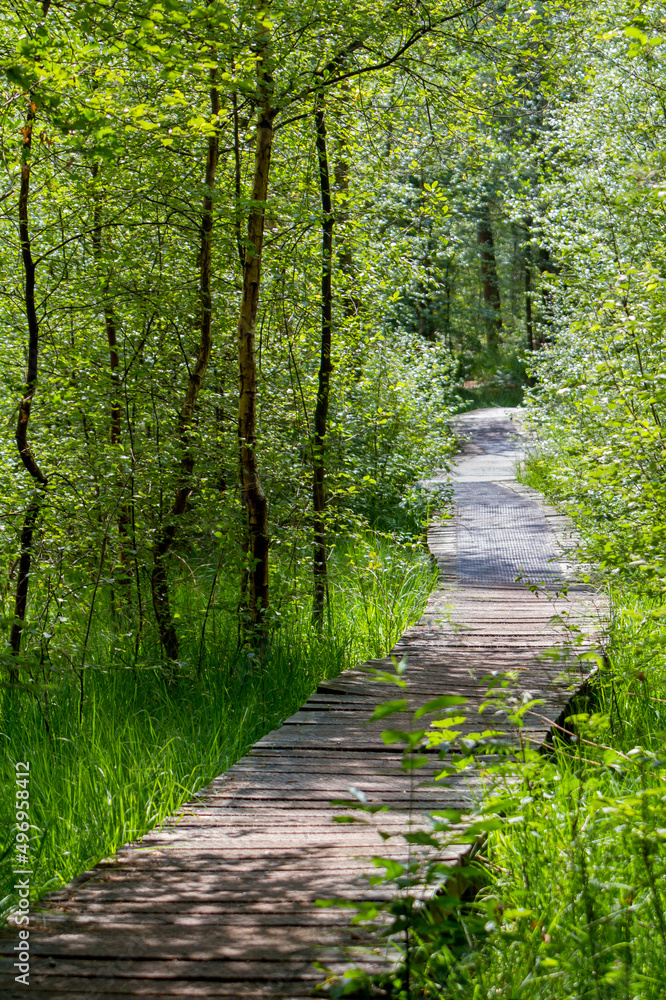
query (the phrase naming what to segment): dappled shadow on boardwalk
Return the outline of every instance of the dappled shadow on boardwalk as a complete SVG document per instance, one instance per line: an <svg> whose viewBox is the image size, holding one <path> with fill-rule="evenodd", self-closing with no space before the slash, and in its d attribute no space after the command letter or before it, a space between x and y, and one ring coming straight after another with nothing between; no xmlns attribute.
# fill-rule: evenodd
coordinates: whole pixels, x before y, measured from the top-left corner
<svg viewBox="0 0 666 1000"><path fill-rule="evenodd" d="M348 910L316 907L317 899L384 900L389 889L367 883L373 854L403 860L407 849L399 834L409 821L427 825L427 811L434 808L473 809L475 792L462 778L429 784L441 764L435 752L414 784L400 766L400 755L381 739L386 721L366 722L378 701L401 696L360 668L325 683L284 726L260 740L250 753L139 844L129 846L45 901L31 928L31 992L38 996L67 998L132 996L286 998L308 996L321 976L313 960L338 972L358 961L370 972L385 969L392 959L362 928L348 926ZM468 447L460 466L453 520L433 527L428 541L447 581L431 596L421 621L405 633L392 653L407 660L408 696L416 706L441 694L465 696L469 720L457 727L463 732L479 728L478 708L485 694L488 676L512 672L511 696L537 698L543 703L526 718L522 736L540 744L585 674L579 656L593 641L601 602L569 579L569 596L557 595L558 581L570 572L557 548L557 516L510 478L516 438L505 412L469 418L470 426L484 429ZM337 825L331 799L349 799L356 789L371 803L390 806L366 824ZM24 988L14 986L12 967L15 936L9 931L3 938L2 997L26 996ZM504 715L485 715L482 725L513 737ZM444 857L453 864L469 847L452 842ZM516 568L525 570L533 590L513 582ZM391 728L407 728L408 716L398 713L390 718ZM366 665L370 668L393 669L389 658ZM506 511L520 512L508 526ZM382 843L378 830L393 835Z"/></svg>

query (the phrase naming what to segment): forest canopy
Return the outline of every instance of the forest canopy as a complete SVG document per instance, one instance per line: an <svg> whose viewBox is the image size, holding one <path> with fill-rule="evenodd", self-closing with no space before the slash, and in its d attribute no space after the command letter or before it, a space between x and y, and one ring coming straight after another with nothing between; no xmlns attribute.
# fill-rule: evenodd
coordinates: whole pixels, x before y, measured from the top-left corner
<svg viewBox="0 0 666 1000"><path fill-rule="evenodd" d="M18 403L15 449L8 440L3 489L7 546L11 676L27 661L70 657L81 636L66 625L71 602L120 616L133 660L181 662L186 636L201 625L178 612L177 581L215 551L216 572L234 598L243 641L264 643L285 598L271 599L270 564L288 550L292 570L311 560L314 628L323 625L329 540L346 525L415 529L411 498L419 476L447 455L445 419L456 403L455 386L472 373L480 345L493 357L509 342L507 382L517 385L526 304L510 279L509 304L502 310L496 241L522 275L524 234L513 224L492 235L501 173L492 144L533 101L528 120L541 114L533 82L513 66L524 41L538 53L546 27L543 16L480 3L404 5L227 5L215 4L50 3L17 5L4 26L3 156L4 304L0 318L8 405Z"/></svg>

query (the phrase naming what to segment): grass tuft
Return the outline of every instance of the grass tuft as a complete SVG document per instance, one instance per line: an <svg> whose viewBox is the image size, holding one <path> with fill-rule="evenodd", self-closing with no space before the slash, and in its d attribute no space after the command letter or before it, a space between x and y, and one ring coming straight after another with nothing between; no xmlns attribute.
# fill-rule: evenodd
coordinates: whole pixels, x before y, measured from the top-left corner
<svg viewBox="0 0 666 1000"><path fill-rule="evenodd" d="M15 828L15 763L30 763L30 851L33 897L55 890L123 845L142 836L247 752L254 742L295 712L320 681L368 659L385 655L409 624L419 617L437 576L422 545L397 545L388 537L369 532L338 544L332 554L329 614L321 637L311 630L306 597L283 601L279 620L263 662L238 647L230 596L220 590L211 602L203 571L196 586L182 587L178 594L179 621L194 623L184 641L182 670L175 686L158 662L148 636L136 667L116 654L123 640L110 616L97 615L85 667L83 703L79 676L64 664L52 662L52 681L33 695L2 690L0 709L0 917L5 918L17 901L12 889ZM202 609L211 605L204 643L201 639Z"/></svg>

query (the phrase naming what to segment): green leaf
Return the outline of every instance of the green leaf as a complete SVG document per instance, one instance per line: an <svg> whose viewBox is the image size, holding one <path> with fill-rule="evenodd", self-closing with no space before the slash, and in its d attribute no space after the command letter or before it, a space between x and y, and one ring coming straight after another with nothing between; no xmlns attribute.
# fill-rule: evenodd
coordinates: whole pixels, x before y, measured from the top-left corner
<svg viewBox="0 0 666 1000"><path fill-rule="evenodd" d="M399 743L404 743L411 747L416 746L423 738L425 734L425 730L418 730L413 732L394 730L384 730L381 735L384 743L388 745Z"/></svg>
<svg viewBox="0 0 666 1000"><path fill-rule="evenodd" d="M390 683L394 684L402 689L406 689L406 681L397 676L396 675L386 671L373 670L367 671L373 675L373 680L384 683Z"/></svg>
<svg viewBox="0 0 666 1000"><path fill-rule="evenodd" d="M430 813L431 816L443 820L448 823L455 824L459 824L462 814L460 811L451 809L439 809Z"/></svg>
<svg viewBox="0 0 666 1000"><path fill-rule="evenodd" d="M401 766L403 770L408 771L419 769L426 765L429 759L427 755L404 755L401 762Z"/></svg>
<svg viewBox="0 0 666 1000"><path fill-rule="evenodd" d="M474 823L466 829L465 833L469 836L476 836L479 834L490 832L500 829L505 825L505 820L498 818L491 818L493 819L484 820Z"/></svg>
<svg viewBox="0 0 666 1000"><path fill-rule="evenodd" d="M418 719L427 714L438 710L444 708L465 704L469 700L463 696L442 696L434 699L426 703L415 712L415 718Z"/></svg>
<svg viewBox="0 0 666 1000"><path fill-rule="evenodd" d="M422 830L414 833L404 834L403 838L407 843L426 846L431 846L437 849L439 849L441 845L437 840Z"/></svg>
<svg viewBox="0 0 666 1000"><path fill-rule="evenodd" d="M643 46L648 43L648 37L637 28L634 26L629 26L623 29L623 33L628 37L636 39Z"/></svg>
<svg viewBox="0 0 666 1000"><path fill-rule="evenodd" d="M382 811L386 811L388 807L381 804L368 804L365 802L341 799L333 799L330 804L333 806L356 810L373 814Z"/></svg>
<svg viewBox="0 0 666 1000"><path fill-rule="evenodd" d="M376 706L372 715L368 721L372 722L377 721L392 714L406 711L408 703L406 699L396 699L398 700L386 701Z"/></svg>
<svg viewBox="0 0 666 1000"><path fill-rule="evenodd" d="M387 879L394 879L400 877L406 870L405 866L404 866L392 859L373 856L371 860L374 867L385 868Z"/></svg>

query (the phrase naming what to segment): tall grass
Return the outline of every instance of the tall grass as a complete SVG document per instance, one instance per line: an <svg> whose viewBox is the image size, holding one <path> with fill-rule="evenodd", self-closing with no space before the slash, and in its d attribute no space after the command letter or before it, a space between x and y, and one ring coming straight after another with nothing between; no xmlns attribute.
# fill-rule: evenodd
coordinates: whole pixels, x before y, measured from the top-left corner
<svg viewBox="0 0 666 1000"><path fill-rule="evenodd" d="M426 842L445 848L452 842L486 840L464 874L468 883L449 876L440 854L409 872L387 868L386 880L395 892L388 906L405 958L394 974L374 982L357 970L328 982L330 996L381 996L404 1000L639 1000L662 1000L666 995L666 624L666 601L650 577L642 587L633 566L597 573L608 589L611 611L597 652L587 667L597 666L590 683L572 704L564 731L556 731L552 746L537 751L522 740L518 716L512 748L502 750L490 743L491 753L457 744L456 774L468 772L476 787L485 787L479 812L452 832L440 814L433 816ZM591 504L578 504L574 488L562 496L562 479L552 457L536 456L529 461L522 477L554 502L563 501L583 537L582 558L602 559L604 545L613 544L612 528L596 517Z"/></svg>
<svg viewBox="0 0 666 1000"><path fill-rule="evenodd" d="M512 747L502 750L490 739L485 754L482 739L474 749L468 740L455 744L454 769L485 789L480 806L468 820L439 810L422 834L406 827L406 842L439 845L440 851L422 863L413 860L409 871L388 859L383 882L394 891L388 904L361 904L356 919L374 921L378 910L393 917L376 924L378 933L394 932L404 960L391 975L372 978L357 969L327 981L329 996L380 997L407 1000L662 1000L666 993L666 694L665 605L643 600L627 587L616 587L607 641L590 692L573 704L566 728L548 750L537 751L521 738L519 712L508 711L516 727ZM456 872L440 861L450 843L478 843L485 838L475 860ZM408 746L404 754L417 756L409 771L418 764L419 746Z"/></svg>
<svg viewBox="0 0 666 1000"><path fill-rule="evenodd" d="M590 693L567 722L572 735L558 741L550 754L530 752L487 773L486 813L502 820L500 828L490 834L484 853L485 881L472 909L486 919L484 936L470 935L471 946L459 962L450 962L436 994L444 998L502 997L523 1000L661 1000L666 994L666 763L663 752L666 735L666 661L663 630L666 609L621 586L615 589L608 645ZM460 911L463 926L469 916Z"/></svg>
<svg viewBox="0 0 666 1000"><path fill-rule="evenodd" d="M32 886L35 897L57 888L125 843L143 835L242 755L259 738L295 711L321 680L369 658L385 655L405 628L419 616L437 575L421 545L398 545L388 538L371 532L338 543L331 556L328 618L320 637L310 627L307 601L292 590L281 602L271 641L263 661L238 648L231 598L222 585L213 588L210 566L203 567L177 591L176 604L184 637L181 670L177 682L159 666L154 638L148 632L136 658L133 643L108 613L94 616L82 681L69 662L52 659L50 683L19 694L4 688L0 710L0 830L0 913L4 918L13 906L14 763L29 760ZM67 627L80 636L88 612L82 605Z"/></svg>
<svg viewBox="0 0 666 1000"><path fill-rule="evenodd" d="M559 734L550 753L529 752L486 772L487 789L485 811L502 825L488 836L479 893L473 906L457 910L462 925L470 926L470 915L485 918L484 933L472 932L464 955L455 961L447 954L447 971L433 995L448 998L502 997L520 1000L660 1000L666 995L666 758L666 606L662 598L617 571L608 579L610 614L596 672L584 697L574 702L565 733ZM559 479L551 475L552 458L534 456L523 471L523 479L555 502L560 498ZM577 522L588 557L599 558L599 526L572 496L566 507Z"/></svg>

